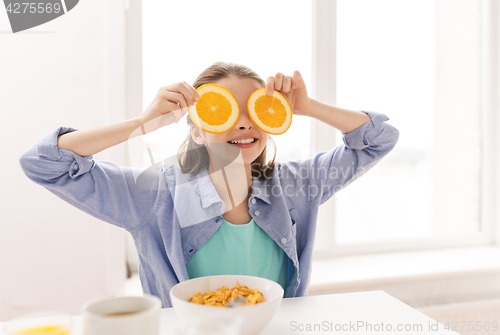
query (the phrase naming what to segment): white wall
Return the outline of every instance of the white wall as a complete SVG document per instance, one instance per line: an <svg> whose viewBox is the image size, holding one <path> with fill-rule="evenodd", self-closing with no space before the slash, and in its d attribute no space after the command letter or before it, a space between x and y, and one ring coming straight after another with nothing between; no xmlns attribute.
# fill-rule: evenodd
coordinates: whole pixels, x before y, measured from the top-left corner
<svg viewBox="0 0 500 335"><path fill-rule="evenodd" d="M79 129L124 119L124 20L123 1L84 0L79 2L75 8L60 18L24 32L12 34L3 4L0 9L0 132L2 165L0 199L0 321L4 321L20 314L42 310L59 310L78 315L82 303L98 296L122 294L125 277L125 231L96 219L66 203L42 187L29 180L23 173L18 162L20 155L44 136L59 126L71 126ZM95 155L95 159L109 160L125 165L126 150L124 143Z"/></svg>

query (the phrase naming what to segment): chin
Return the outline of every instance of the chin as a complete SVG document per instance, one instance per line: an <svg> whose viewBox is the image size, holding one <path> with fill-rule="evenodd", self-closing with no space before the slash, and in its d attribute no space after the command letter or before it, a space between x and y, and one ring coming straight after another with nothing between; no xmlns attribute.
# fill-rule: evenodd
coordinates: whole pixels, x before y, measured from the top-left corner
<svg viewBox="0 0 500 335"><path fill-rule="evenodd" d="M253 155L251 156L243 154L243 162L246 166L247 165L252 163L257 159L258 155L257 156Z"/></svg>

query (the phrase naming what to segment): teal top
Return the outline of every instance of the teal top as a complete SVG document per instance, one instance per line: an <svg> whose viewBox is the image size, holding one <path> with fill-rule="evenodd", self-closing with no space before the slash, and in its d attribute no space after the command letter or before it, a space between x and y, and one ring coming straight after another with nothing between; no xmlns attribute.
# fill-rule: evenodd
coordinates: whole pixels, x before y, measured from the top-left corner
<svg viewBox="0 0 500 335"><path fill-rule="evenodd" d="M252 219L249 223L240 225L234 225L224 220L218 229L188 262L186 265L187 271L190 279L204 276L232 274L249 275L270 279L280 284L285 291L287 283L288 258L280 246L263 230Z"/></svg>

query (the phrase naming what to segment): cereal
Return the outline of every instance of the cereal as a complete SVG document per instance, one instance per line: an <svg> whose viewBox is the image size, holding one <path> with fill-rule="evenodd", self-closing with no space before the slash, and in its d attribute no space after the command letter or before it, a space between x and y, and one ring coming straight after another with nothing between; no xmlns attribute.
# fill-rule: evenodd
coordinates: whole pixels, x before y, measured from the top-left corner
<svg viewBox="0 0 500 335"><path fill-rule="evenodd" d="M204 296L201 292L196 292L192 298L188 301L190 302L203 305L220 306L225 306L230 303L232 299L237 298L246 298L247 302L242 305L249 305L256 304L261 302L265 302L263 295L257 288L253 289L250 289L246 286L241 286L238 281L236 286L230 289L223 286L217 291L204 292Z"/></svg>

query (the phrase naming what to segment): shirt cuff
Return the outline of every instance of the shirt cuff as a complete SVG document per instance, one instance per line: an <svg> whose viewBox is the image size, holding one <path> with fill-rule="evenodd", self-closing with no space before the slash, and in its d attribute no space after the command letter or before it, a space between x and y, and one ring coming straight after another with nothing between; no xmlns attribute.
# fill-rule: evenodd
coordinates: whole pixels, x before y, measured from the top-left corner
<svg viewBox="0 0 500 335"><path fill-rule="evenodd" d="M390 119L385 115L386 114L367 111L361 111L370 117L371 121L352 131L348 133L343 133L343 139L344 143L347 147L351 149L362 150L370 145L370 138L379 133L376 130L380 124Z"/></svg>
<svg viewBox="0 0 500 335"><path fill-rule="evenodd" d="M69 177L74 178L91 170L94 166L93 156L81 156L71 151L57 148L57 140L60 135L78 130L71 127L60 127L43 138L36 146L36 153L41 157L43 157L49 160L58 161L61 159L70 161L69 172Z"/></svg>

